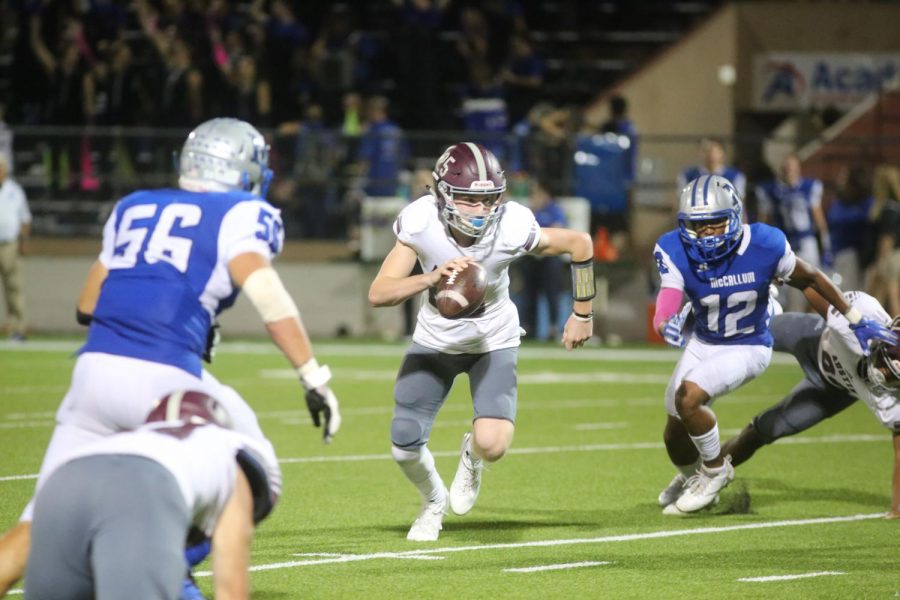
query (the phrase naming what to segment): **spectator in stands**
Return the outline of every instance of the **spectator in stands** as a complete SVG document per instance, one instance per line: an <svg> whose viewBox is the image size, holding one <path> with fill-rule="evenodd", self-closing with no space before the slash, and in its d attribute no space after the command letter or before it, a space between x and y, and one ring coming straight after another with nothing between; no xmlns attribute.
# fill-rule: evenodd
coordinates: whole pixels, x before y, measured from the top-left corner
<svg viewBox="0 0 900 600"><path fill-rule="evenodd" d="M310 36L308 29L296 16L291 2L283 0L274 0L269 6L269 11L264 10L265 4L264 0L254 0L250 12L260 30L260 45L264 50L264 62L258 63L266 67L271 86L273 109L273 121L278 122L296 118L296 113L287 112L293 107L292 101L294 80L283 75L291 72L298 49L305 48L309 42Z"/></svg>
<svg viewBox="0 0 900 600"><path fill-rule="evenodd" d="M493 71L494 65L489 54L491 33L484 15L478 8L470 6L462 9L460 16L460 34L456 44L456 51L461 63L465 66L463 72L455 74L458 78L468 81L478 78L472 76L472 69L479 69Z"/></svg>
<svg viewBox="0 0 900 600"><path fill-rule="evenodd" d="M308 106L303 121L283 123L279 128L279 135L293 137L293 164L288 169L283 183L276 182L273 196L285 212L296 214L296 218L285 217L286 233L291 237L298 235L309 238L319 238L326 237L330 217L338 210L337 203L338 193L336 172L340 157L339 141L333 130L325 127L322 108L316 104Z"/></svg>
<svg viewBox="0 0 900 600"><path fill-rule="evenodd" d="M529 37L525 33L511 36L509 54L500 72L500 79L503 84L509 109L510 120L517 121L525 116L528 110L540 97L540 88L544 81L544 76L546 68L543 58L537 53Z"/></svg>
<svg viewBox="0 0 900 600"><path fill-rule="evenodd" d="M177 35L177 25L169 29L160 29L160 23L166 23L149 3L141 2L138 5L138 18L145 35L151 40L161 63L163 78L158 103L159 124L170 127L189 127L193 124L202 120L204 111L203 98L204 77L202 72L193 62L193 51L187 40ZM178 20L178 17L170 15L169 19Z"/></svg>
<svg viewBox="0 0 900 600"><path fill-rule="evenodd" d="M366 106L368 120L367 129L360 142L357 154L359 175L365 179L365 193L369 196L393 196L397 189L399 172L408 158L407 144L402 131L398 125L388 118L389 100L383 96L375 96L368 99Z"/></svg>
<svg viewBox="0 0 900 600"><path fill-rule="evenodd" d="M894 166L882 165L876 169L873 185L874 201L869 214L870 234L867 238L872 243L868 252L869 258L865 279L867 290L893 315L900 314L900 169Z"/></svg>
<svg viewBox="0 0 900 600"><path fill-rule="evenodd" d="M464 97L462 101L463 129L467 132L467 136L491 150L500 161L506 159L506 136L509 124L507 105L503 88L500 82L486 62L478 62L471 65L469 71L470 79L464 87Z"/></svg>
<svg viewBox="0 0 900 600"><path fill-rule="evenodd" d="M235 67L226 89L230 103L226 114L247 121L257 123L262 127L269 127L272 123L272 106L270 81L260 73L255 57L248 55L242 55L237 58Z"/></svg>
<svg viewBox="0 0 900 600"><path fill-rule="evenodd" d="M412 129L448 129L451 124L438 122L442 115L438 108L439 100L438 96L441 83L439 33L441 22L450 0L392 0L396 13L393 46L397 73L397 88L401 90L415 89L416 93L400 94L397 100L404 125Z"/></svg>
<svg viewBox="0 0 900 600"><path fill-rule="evenodd" d="M732 183L741 198L745 198L746 184L745 175L735 167L726 165L724 145L721 140L714 138L703 138L700 143L701 157L701 165L685 168L678 177L678 195L688 182L693 180L702 175L718 175L726 178Z"/></svg>
<svg viewBox="0 0 900 600"><path fill-rule="evenodd" d="M25 194L20 185L9 176L8 163L4 155L0 155L0 282L2 282L8 317L8 329L11 339L18 341L25 341L26 329L22 256L25 252L25 246L30 233L31 216Z"/></svg>
<svg viewBox="0 0 900 600"><path fill-rule="evenodd" d="M794 252L813 267L830 267L832 263L831 244L827 223L822 205L822 183L818 179L803 177L800 160L795 154L789 154L782 161L777 179L761 183L756 188L759 221L776 227L784 232ZM790 288L788 292L786 310L801 311L808 309L808 305L801 292Z"/></svg>
<svg viewBox="0 0 900 600"><path fill-rule="evenodd" d="M638 133L635 125L628 115L628 101L623 95L615 94L609 98L609 118L601 126L601 133L611 133L627 137L629 144L625 153L626 157L625 166L625 179L630 191L636 179L638 152Z"/></svg>
<svg viewBox="0 0 900 600"><path fill-rule="evenodd" d="M861 268L864 244L867 236L870 236L868 218L873 202L868 168L857 165L842 169L838 177L838 187L836 195L827 212L827 221L832 243L832 250L834 258L833 268L841 277L841 288L856 290L862 287Z"/></svg>
<svg viewBox="0 0 900 600"><path fill-rule="evenodd" d="M630 205L628 169L630 142L626 136L610 132L599 133L597 123L586 120L581 131L575 138L576 149L573 154L574 172L574 193L589 200L591 208L590 230L595 242L595 258L601 262L613 262L618 260L620 250L628 245L630 229Z"/></svg>
<svg viewBox="0 0 900 600"><path fill-rule="evenodd" d="M325 111L325 121L330 127L338 122L341 98L350 90L363 88L368 77L368 60L372 51L366 37L355 28L352 14L346 5L338 3L333 5L310 49L312 60L316 66L315 70L320 102Z"/></svg>
<svg viewBox="0 0 900 600"><path fill-rule="evenodd" d="M42 17L35 13L29 19L29 41L32 52L43 69L48 85L42 112L43 124L66 125L81 125L85 123L85 112L83 87L84 67L81 51L86 47L80 23L77 19L67 18L63 34L54 52L47 46L42 35ZM81 155L81 150L78 140L68 137L49 141L53 148L50 152L50 170L51 185L58 190L68 190L74 181L72 174Z"/></svg>
<svg viewBox="0 0 900 600"><path fill-rule="evenodd" d="M560 296L564 265L560 256L541 256L528 254L522 257L520 264L523 281L521 316L522 327L526 332L526 336L543 340L556 338L561 315ZM555 199L547 182L534 179L531 183L530 207L540 227L564 228L568 225L566 215ZM545 301L548 329L545 333L538 330L540 299Z"/></svg>
<svg viewBox="0 0 900 600"><path fill-rule="evenodd" d="M14 173L14 168L13 145L14 134L5 121L6 105L0 101L0 158L5 158L9 173Z"/></svg>

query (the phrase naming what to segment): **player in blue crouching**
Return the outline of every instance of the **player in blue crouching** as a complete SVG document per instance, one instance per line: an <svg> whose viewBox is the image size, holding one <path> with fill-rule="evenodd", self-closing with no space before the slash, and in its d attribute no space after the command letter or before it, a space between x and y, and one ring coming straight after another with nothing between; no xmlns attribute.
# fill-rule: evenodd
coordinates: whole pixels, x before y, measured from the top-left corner
<svg viewBox="0 0 900 600"><path fill-rule="evenodd" d="M57 423L41 467L37 485L41 487L47 475L84 444L140 425L158 399L176 390L191 389L215 397L232 417L235 430L252 438L265 439L252 410L234 389L221 384L201 366L214 317L232 305L242 290L261 315L270 337L297 371L314 424L323 426L325 442L330 441L340 426L338 402L328 385L331 375L327 366L318 364L297 308L270 262L282 249L283 230L280 212L263 199L272 174L268 167L268 145L256 128L241 120L218 118L202 123L188 135L180 157L178 188L138 191L119 200L104 228L101 254L89 273L77 305L78 321L90 327L74 368L70 387L56 415ZM0 595L22 576L30 540L31 503L16 526L0 540Z"/></svg>
<svg viewBox="0 0 900 600"><path fill-rule="evenodd" d="M660 236L653 253L662 282L653 323L669 344L685 348L664 394L668 418L663 436L670 459L679 471L658 499L666 514L692 513L715 502L719 492L733 480L735 470L721 450L716 416L710 407L716 398L732 391L761 374L771 361L773 340L769 328L769 285L776 277L799 289L812 288L845 317L864 351L872 340L893 340L891 332L881 324L866 318L849 304L826 275L795 256L782 231L763 224L744 225L742 202L732 183L717 175L703 175L690 182L681 192L678 217L679 228ZM679 312L684 294L689 298L694 325L688 342L683 330L686 312Z"/></svg>

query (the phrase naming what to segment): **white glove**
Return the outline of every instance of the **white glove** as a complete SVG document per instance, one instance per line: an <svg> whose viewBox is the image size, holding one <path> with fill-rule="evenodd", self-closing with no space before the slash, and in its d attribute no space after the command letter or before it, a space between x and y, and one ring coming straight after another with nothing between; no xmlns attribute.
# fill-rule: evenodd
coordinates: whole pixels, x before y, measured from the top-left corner
<svg viewBox="0 0 900 600"><path fill-rule="evenodd" d="M663 329L663 339L670 345L677 348L682 348L686 345L687 340L683 333L684 326L687 319L691 312L692 305L689 301L682 308L679 313L670 318L666 323Z"/></svg>

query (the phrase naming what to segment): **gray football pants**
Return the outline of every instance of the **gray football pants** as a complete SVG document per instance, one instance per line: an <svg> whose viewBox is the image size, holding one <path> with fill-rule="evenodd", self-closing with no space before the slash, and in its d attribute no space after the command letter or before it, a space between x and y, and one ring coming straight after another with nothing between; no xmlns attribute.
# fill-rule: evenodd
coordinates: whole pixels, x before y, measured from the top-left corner
<svg viewBox="0 0 900 600"><path fill-rule="evenodd" d="M125 598L171 600L177 598L187 570L184 554L185 537L192 521L175 477L157 462L139 456L119 455L97 455L77 459L62 466L49 477L36 498L31 533L32 538L25 578L25 600L117 600Z"/></svg>
<svg viewBox="0 0 900 600"><path fill-rule="evenodd" d="M780 438L801 432L842 411L857 400L847 392L828 383L823 379L819 370L817 356L820 337L826 326L825 321L818 315L802 313L783 313L772 318L770 326L774 339L774 350L788 352L797 359L805 375L805 379L798 383L784 399L754 417L751 422L754 428L766 443L771 443Z"/></svg>
<svg viewBox="0 0 900 600"><path fill-rule="evenodd" d="M428 441L434 421L448 394L456 377L462 373L468 373L473 404L474 418L498 418L516 422L517 382L516 369L518 348L508 348L480 354L446 354L414 343L405 356L394 388L395 408L391 428L392 443L399 448L412 448L422 446Z"/></svg>

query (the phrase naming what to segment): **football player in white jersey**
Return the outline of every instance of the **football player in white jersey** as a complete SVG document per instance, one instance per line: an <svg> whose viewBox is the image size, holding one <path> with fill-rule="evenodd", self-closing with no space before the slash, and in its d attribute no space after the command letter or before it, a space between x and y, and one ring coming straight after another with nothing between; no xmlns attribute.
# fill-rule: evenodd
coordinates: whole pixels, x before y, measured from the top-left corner
<svg viewBox="0 0 900 600"><path fill-rule="evenodd" d="M669 458L679 471L657 499L667 515L698 511L716 501L719 491L729 484L735 475L729 459L721 450L716 414L710 408L715 399L743 385L763 372L771 360L772 338L769 328L769 283L778 277L798 289L811 287L847 318L860 346L866 350L870 341L894 337L883 325L866 317L848 303L826 275L795 256L783 232L764 224L743 225L742 203L732 183L717 175L703 175L688 184L681 193L678 216L679 228L662 235L653 251L662 283L657 299L654 326L671 345L685 348L665 392L665 404L668 415L664 438ZM689 342L683 334L684 314L679 312L684 294L689 298L694 321Z"/></svg>
<svg viewBox="0 0 900 600"><path fill-rule="evenodd" d="M422 496L423 507L406 538L415 541L437 541L447 508L462 516L471 510L479 493L483 466L501 459L512 442L516 410L516 366L520 335L518 314L509 296L509 264L527 253L551 255L571 254L574 307L561 340L567 349L580 347L592 336L592 302L594 287L591 238L586 234L566 229L539 227L531 210L504 197L507 182L498 160L489 150L475 143L459 143L449 147L437 161L433 174L434 190L403 208L393 226L397 241L371 285L368 298L373 306L392 306L426 290L431 297L441 276L465 268L472 261L480 263L487 271L488 287L483 306L469 317L453 320L442 317L431 298L421 306L411 346L404 359L394 388L395 409L391 427L392 452L401 469ZM469 376L474 412L473 429L464 435L457 472L449 491L438 473L427 445L432 425L457 376L465 372ZM421 264L423 274L410 275L416 260Z"/></svg>
<svg viewBox="0 0 900 600"><path fill-rule="evenodd" d="M263 440L255 414L235 390L218 382L201 364L214 316L231 306L242 290L260 313L271 338L298 372L315 426L322 422L326 443L340 428L338 402L328 385L331 375L327 366L318 364L298 311L270 262L282 250L283 230L280 213L263 198L271 176L266 140L251 124L235 119L216 118L201 124L187 136L180 158L178 188L137 191L118 201L104 228L101 254L89 272L77 305L77 319L89 327L86 343L79 352L69 389L57 413L57 424L43 461L38 483L74 450L90 441L139 425L157 400L173 390L190 389L206 392L219 400L233 418L236 430ZM28 544L29 503L19 524L0 540L0 592L21 576Z"/></svg>
<svg viewBox="0 0 900 600"><path fill-rule="evenodd" d="M178 596L184 575L184 556L180 548L192 529L212 539L215 598L249 598L249 558L254 526L270 513L281 492L281 474L274 451L269 442L230 430L230 417L220 404L206 394L180 390L164 397L149 415L144 425L85 444L54 469L36 491L32 541L25 581L25 599L135 598L169 600Z"/></svg>
<svg viewBox="0 0 900 600"><path fill-rule="evenodd" d="M818 314L787 313L774 317L771 324L775 350L789 352L798 360L805 376L780 402L756 415L740 434L723 444L723 452L731 454L734 467L751 458L758 449L781 438L801 432L842 411L860 398L883 425L893 433L894 460L891 506L886 516L892 519L900 518L900 342L876 341L868 355L864 354L850 328L847 319L828 306L818 294L807 289L806 297ZM900 315L892 320L875 298L862 292L845 292L846 299L866 317L889 326L896 336L900 336Z"/></svg>

